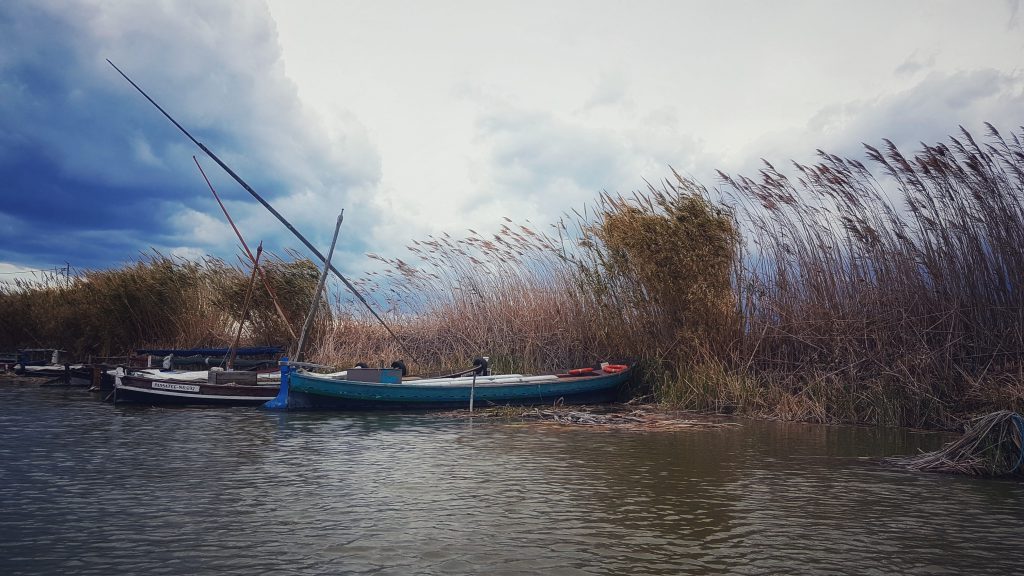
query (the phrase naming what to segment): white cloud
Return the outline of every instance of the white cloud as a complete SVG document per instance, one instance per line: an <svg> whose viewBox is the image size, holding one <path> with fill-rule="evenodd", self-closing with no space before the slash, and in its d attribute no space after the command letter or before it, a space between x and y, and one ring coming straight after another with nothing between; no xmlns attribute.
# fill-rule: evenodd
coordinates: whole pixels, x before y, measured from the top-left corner
<svg viewBox="0 0 1024 576"><path fill-rule="evenodd" d="M668 164L713 185L716 169L755 170L759 158L811 160L817 147L858 154L860 141L936 139L955 131L957 124L1014 123L1019 116L1014 75L1024 48L1016 3L904 2L830 3L795 1L781 3L641 1L628 3L563 1L502 4L443 1L412 5L398 2L312 4L269 0L282 43L285 73L295 81L300 99L316 109L341 106L364 125L370 142L381 154L381 180L373 201L382 212L370 235L373 250L388 253L431 232L497 229L504 215L546 223L604 191L628 192L669 175Z"/></svg>
<svg viewBox="0 0 1024 576"><path fill-rule="evenodd" d="M1024 119L1024 72L1004 72L985 68L949 74L934 71L906 90L882 96L841 102L822 108L804 125L788 130L766 134L752 142L739 157L744 160L727 167L732 171L748 173L758 170L759 158L766 158L778 167L791 159L806 163L814 160L816 149L864 160L863 142L880 148L883 139L891 139L907 156L917 151L922 143L930 145L959 135L959 125L981 137L984 131L984 122L989 122L1008 131L1016 129Z"/></svg>
<svg viewBox="0 0 1024 576"><path fill-rule="evenodd" d="M161 208L178 233L201 245L212 245L221 246L233 243L237 244L236 237L230 228L222 218L215 218L216 214L196 211L183 206L168 203Z"/></svg>
<svg viewBox="0 0 1024 576"><path fill-rule="evenodd" d="M645 179L656 181L669 174L669 164L683 170L691 170L704 159L700 144L680 130L671 113L653 114L645 118L634 117L616 127L594 120L589 113L563 119L536 111L495 110L490 116L482 119L476 142L486 152L478 167L481 190L471 200L478 206L488 200L514 199L532 208L528 213L535 218L555 215L593 200L599 191L629 192L643 187ZM494 214L495 219L501 216L517 216L512 214ZM462 210L471 210L475 206L463 205Z"/></svg>
<svg viewBox="0 0 1024 576"><path fill-rule="evenodd" d="M941 139L960 124L977 129L985 119L1003 127L1021 125L1020 54L1024 53L1019 2L871 1L844 4L815 2L533 1L494 4L441 0L431 3L258 1L111 2L96 0L66 3L17 4L20 13L38 7L63 25L61 39L74 47L75 60L62 69L52 109L41 109L26 121L59 160L65 174L117 186L159 190L210 218L177 217L162 245L233 253L237 244L210 198L190 158L197 151L109 69L103 58L111 58L281 211L321 250L326 247L338 209L346 208L341 265L354 270L369 266L362 250L393 254L410 241L438 231L497 230L504 216L532 219L541 226L604 191L628 192L669 175L669 165L713 185L715 169L753 171L759 158L810 160L816 148L860 155L859 143L889 137L902 144ZM299 246L276 221L206 160L207 171L246 235L280 246ZM24 143L20 134L0 134L0 158ZM107 131L120 145L97 146L95 125L118 126ZM37 42L20 57L46 59L47 45ZM31 110L30 100L14 100L20 109ZM0 72L13 60L0 53Z"/></svg>
<svg viewBox="0 0 1024 576"><path fill-rule="evenodd" d="M56 274L57 268L42 269L30 268L3 262L0 262L0 289L1 291L6 283L12 285L20 281L27 282L38 282L48 275Z"/></svg>

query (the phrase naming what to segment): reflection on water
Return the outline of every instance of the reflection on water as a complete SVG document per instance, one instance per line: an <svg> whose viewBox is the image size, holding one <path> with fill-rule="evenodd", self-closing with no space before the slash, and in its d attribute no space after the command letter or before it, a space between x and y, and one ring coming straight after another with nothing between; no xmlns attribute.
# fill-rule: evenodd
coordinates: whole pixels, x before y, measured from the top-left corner
<svg viewBox="0 0 1024 576"><path fill-rule="evenodd" d="M1015 571L1024 520L1024 484L915 474L881 468L873 457L937 448L944 437L900 431L742 421L738 428L661 433L632 433L446 420L430 415L342 414L279 414L250 409L171 409L111 407L78 392L0 384L0 573L211 573L538 574L829 573L1007 573Z"/></svg>

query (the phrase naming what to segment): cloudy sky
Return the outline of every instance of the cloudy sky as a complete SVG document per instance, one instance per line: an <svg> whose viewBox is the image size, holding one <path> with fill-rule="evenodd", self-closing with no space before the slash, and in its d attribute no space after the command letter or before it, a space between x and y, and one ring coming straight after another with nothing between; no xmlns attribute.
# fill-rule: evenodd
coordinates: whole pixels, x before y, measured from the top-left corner
<svg viewBox="0 0 1024 576"><path fill-rule="evenodd" d="M1024 123L1024 17L1020 1L607 1L257 1L5 0L0 12L0 281L18 271L59 267L93 269L117 266L150 249L186 257L212 254L233 259L238 244L191 160L197 154L248 240L280 252L300 244L128 85L105 61L110 58L319 246L327 247L337 212L345 208L338 263L354 275L371 267L366 252L401 256L403 245L432 233L496 230L506 216L543 226L572 208L580 208L602 191L629 192L669 176L671 166L714 186L714 169L750 174L760 158L810 160L816 147L860 157L860 143L890 138L912 150L921 142L935 142L963 126L979 134L985 120L1008 132Z"/></svg>

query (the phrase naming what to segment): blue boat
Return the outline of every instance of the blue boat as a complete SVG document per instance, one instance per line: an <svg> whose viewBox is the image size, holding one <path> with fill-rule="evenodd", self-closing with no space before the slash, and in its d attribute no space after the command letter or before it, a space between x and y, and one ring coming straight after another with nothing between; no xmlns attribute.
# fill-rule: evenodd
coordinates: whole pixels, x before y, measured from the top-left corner
<svg viewBox="0 0 1024 576"><path fill-rule="evenodd" d="M487 373L433 378L403 378L402 368L354 368L334 374L319 374L282 362L282 383L278 396L263 406L270 409L355 410L407 410L470 407L472 401L478 407L514 405L544 405L559 402L567 404L596 403L615 401L619 387L632 376L632 366L607 364L595 369L579 369L563 374L531 375L514 374L492 375Z"/></svg>

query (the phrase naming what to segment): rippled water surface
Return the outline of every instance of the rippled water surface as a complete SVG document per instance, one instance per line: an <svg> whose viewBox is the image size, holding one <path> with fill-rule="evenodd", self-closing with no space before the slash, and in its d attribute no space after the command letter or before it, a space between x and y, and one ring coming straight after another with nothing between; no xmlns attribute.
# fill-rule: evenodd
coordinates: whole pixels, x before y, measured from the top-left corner
<svg viewBox="0 0 1024 576"><path fill-rule="evenodd" d="M0 574L45 573L88 574L292 573L297 574L657 574L716 573L1005 574L1019 571L1024 529L1024 484L906 473L882 467L872 458L936 448L946 437L901 431L740 421L737 427L680 432L634 433L449 420L429 415L267 413L256 409L177 409L114 407L96 401L83 392L0 384Z"/></svg>

